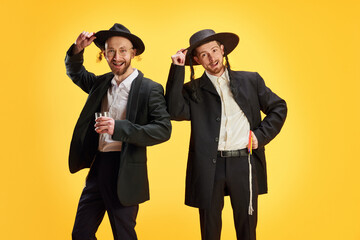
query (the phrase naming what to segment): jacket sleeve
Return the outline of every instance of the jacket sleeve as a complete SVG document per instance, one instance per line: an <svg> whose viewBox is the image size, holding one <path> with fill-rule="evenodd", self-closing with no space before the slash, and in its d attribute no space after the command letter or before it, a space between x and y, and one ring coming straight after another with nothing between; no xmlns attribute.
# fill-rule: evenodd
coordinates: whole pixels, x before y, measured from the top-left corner
<svg viewBox="0 0 360 240"><path fill-rule="evenodd" d="M83 65L83 56L84 50L79 53L75 55L72 54L72 49L73 51L74 43L69 49L66 54L65 60L66 72L70 79L84 91L89 94L91 88L94 84L96 77L93 73L88 72Z"/></svg>
<svg viewBox="0 0 360 240"><path fill-rule="evenodd" d="M287 105L285 101L279 97L274 93L266 86L264 81L260 75L256 72L257 88L257 92L261 110L266 116L261 122L259 126L255 129L253 131L258 140L259 149L264 146L272 140L280 131L285 121L287 114Z"/></svg>
<svg viewBox="0 0 360 240"><path fill-rule="evenodd" d="M157 84L152 87L149 97L148 104L148 116L149 122L144 125L135 124L127 120L115 120L115 124L114 133L112 137L115 140L121 141L140 146L149 146L161 143L166 141L170 138L171 132L171 126L170 117L166 109L166 105L164 97L164 92L163 87L159 84Z"/></svg>
<svg viewBox="0 0 360 240"><path fill-rule="evenodd" d="M188 92L184 88L185 67L173 64L172 63L170 70L166 87L166 92L165 97L167 105L168 110L172 120L178 120L176 121L186 120L190 120L190 109L189 105L190 99Z"/></svg>

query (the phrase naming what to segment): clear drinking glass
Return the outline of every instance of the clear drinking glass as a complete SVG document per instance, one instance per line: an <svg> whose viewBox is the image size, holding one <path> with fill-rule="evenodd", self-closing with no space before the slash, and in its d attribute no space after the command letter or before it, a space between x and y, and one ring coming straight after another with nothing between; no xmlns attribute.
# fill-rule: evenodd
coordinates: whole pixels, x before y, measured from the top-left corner
<svg viewBox="0 0 360 240"><path fill-rule="evenodd" d="M95 112L95 120L100 117L110 117L110 113L108 112Z"/></svg>

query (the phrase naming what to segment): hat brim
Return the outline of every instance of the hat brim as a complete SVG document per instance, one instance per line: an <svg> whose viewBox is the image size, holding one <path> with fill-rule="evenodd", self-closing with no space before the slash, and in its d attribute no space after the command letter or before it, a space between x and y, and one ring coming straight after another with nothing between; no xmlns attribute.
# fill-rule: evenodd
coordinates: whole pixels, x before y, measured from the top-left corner
<svg viewBox="0 0 360 240"><path fill-rule="evenodd" d="M224 45L224 54L227 55L229 54L235 49L239 42L239 38L237 34L225 32L223 33L218 33L210 36L201 40L190 46L186 49L187 51L185 62L185 65L190 65L190 58L193 57L192 53L194 49L195 49L205 43L212 41L217 41ZM192 59L192 65L199 65L197 62Z"/></svg>
<svg viewBox="0 0 360 240"><path fill-rule="evenodd" d="M101 49L102 50L106 49L105 48L105 43L108 38L115 36L119 36L124 37L128 39L132 42L133 46L137 51L136 52L136 56L141 54L144 52L145 48L144 44L140 38L135 35L129 33L116 31L102 30L104 31L100 31L95 34L96 38L94 41L95 45Z"/></svg>

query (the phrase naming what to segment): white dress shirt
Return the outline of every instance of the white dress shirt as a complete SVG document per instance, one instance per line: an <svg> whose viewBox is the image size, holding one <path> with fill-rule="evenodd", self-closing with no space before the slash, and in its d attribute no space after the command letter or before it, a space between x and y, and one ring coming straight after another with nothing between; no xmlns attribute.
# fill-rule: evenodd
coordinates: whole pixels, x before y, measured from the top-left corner
<svg viewBox="0 0 360 240"><path fill-rule="evenodd" d="M139 73L137 69L134 69L133 73L132 73L118 85L114 77L111 82L111 87L108 89L107 94L102 101L101 112L109 112L111 118L115 120L124 120L126 117L126 110L128 99L128 97L133 80L137 77ZM102 152L121 151L122 143L121 141L112 140L112 138L109 134L105 133L106 134L99 134L99 145L98 150Z"/></svg>
<svg viewBox="0 0 360 240"><path fill-rule="evenodd" d="M218 146L218 150L237 150L241 149L246 148L249 138L250 125L248 119L235 101L232 93L230 87L229 75L227 69L220 77L214 76L206 72L207 75L215 87L221 99L221 123L219 139Z"/></svg>

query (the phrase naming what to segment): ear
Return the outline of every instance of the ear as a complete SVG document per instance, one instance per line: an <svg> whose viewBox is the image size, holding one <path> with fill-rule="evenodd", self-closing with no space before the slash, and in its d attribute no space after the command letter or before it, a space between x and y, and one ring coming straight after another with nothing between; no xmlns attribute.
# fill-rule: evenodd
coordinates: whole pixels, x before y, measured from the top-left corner
<svg viewBox="0 0 360 240"><path fill-rule="evenodd" d="M224 45L221 44L220 47L222 55L224 56Z"/></svg>
<svg viewBox="0 0 360 240"><path fill-rule="evenodd" d="M196 56L193 57L193 58L197 64L202 64L199 62L199 58Z"/></svg>
<svg viewBox="0 0 360 240"><path fill-rule="evenodd" d="M136 55L137 51L138 50L134 48L132 52L131 59L133 59Z"/></svg>

